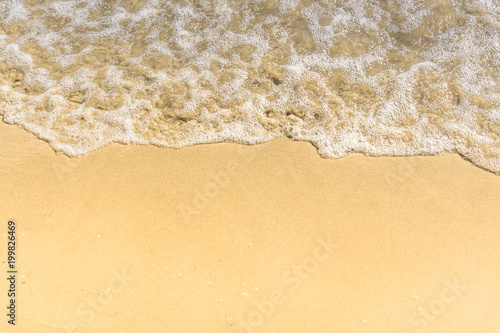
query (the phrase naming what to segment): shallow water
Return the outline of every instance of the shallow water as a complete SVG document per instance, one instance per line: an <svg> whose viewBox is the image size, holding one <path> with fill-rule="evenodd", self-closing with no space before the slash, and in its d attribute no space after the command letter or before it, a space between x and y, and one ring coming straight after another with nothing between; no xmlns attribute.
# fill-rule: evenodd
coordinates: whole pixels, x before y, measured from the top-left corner
<svg viewBox="0 0 500 333"><path fill-rule="evenodd" d="M231 1L176 0L98 1L53 1L13 0L0 3L0 113L6 122L19 125L50 143L53 148L70 156L80 156L113 142L179 147L196 144L228 141L253 144L284 136L313 143L323 157L338 158L354 151L372 155L414 155L456 152L481 167L493 172L500 172L500 4L494 0L374 1Z"/></svg>

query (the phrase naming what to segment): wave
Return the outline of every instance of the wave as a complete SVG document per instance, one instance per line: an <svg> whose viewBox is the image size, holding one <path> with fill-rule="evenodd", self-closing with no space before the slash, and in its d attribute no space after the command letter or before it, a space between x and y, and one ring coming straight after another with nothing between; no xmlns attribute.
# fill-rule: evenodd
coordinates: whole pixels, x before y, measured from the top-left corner
<svg viewBox="0 0 500 333"><path fill-rule="evenodd" d="M73 157L81 156L114 142L126 144L151 144L164 147L182 147L201 143L232 142L255 145L282 136L311 142L323 157L338 158L355 151L370 155L430 155L446 152L456 152L480 167L495 173L500 173L500 3L492 0L406 0L356 1L352 0L210 1L206 0L56 1L13 0L0 2L0 112L5 122L18 125L47 141L56 150Z"/></svg>

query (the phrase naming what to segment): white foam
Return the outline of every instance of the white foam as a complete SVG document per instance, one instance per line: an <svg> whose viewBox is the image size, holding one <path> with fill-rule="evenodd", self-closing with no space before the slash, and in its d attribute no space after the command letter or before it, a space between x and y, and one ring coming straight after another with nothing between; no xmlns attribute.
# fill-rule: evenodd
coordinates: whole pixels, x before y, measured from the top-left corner
<svg viewBox="0 0 500 333"><path fill-rule="evenodd" d="M0 20L6 28L0 36L0 67L0 100L0 111L5 121L18 124L49 142L54 148L72 156L80 156L113 142L147 144L171 147L182 147L193 144L229 141L251 144L267 141L282 135L312 142L324 157L340 157L354 151L375 155L407 155L457 152L489 171L500 172L500 25L500 5L494 0L473 0L461 4L451 1L424 2L412 0L399 1L399 7L384 8L367 1L345 1L341 4L325 1L277 1L275 10L268 6L273 1L186 1L184 6L175 1L150 0L134 8L134 2L93 0L53 1L30 7L13 0L0 3ZM60 66L43 67L43 62ZM261 5L266 8L262 13L256 12Z"/></svg>

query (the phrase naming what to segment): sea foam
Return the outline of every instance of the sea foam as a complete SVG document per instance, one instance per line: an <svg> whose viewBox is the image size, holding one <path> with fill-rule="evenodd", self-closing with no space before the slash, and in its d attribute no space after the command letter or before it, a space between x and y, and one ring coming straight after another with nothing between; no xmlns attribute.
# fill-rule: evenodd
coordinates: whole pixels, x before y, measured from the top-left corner
<svg viewBox="0 0 500 333"><path fill-rule="evenodd" d="M327 0L210 1L206 0L54 1L17 0L0 2L0 112L5 122L19 125L48 142L56 150L71 156L80 156L114 142L126 144L152 144L165 147L176 147L215 142L262 143L281 136L312 142L323 157L337 158L353 152L375 155L423 155L454 151L482 168L500 173L500 4L493 0L385 0L381 1Z"/></svg>

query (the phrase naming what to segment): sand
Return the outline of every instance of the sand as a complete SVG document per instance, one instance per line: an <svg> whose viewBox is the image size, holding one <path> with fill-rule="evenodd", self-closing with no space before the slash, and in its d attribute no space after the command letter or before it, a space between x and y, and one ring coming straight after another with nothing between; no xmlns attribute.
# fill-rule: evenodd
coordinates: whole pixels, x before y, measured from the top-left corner
<svg viewBox="0 0 500 333"><path fill-rule="evenodd" d="M0 123L0 208L1 254L6 254L7 220L14 219L17 224L17 256L18 274L16 327L9 326L4 313L0 325L1 332L281 332L494 332L500 327L499 298L500 177L487 172L453 154L433 157L367 157L356 155L337 160L322 159L309 143L281 139L262 145L211 144L178 149L161 149L156 147L112 145L75 160L55 153L47 144L15 126ZM5 313L7 280L2 277L0 303ZM3 276L7 275L6 263L2 261Z"/></svg>

